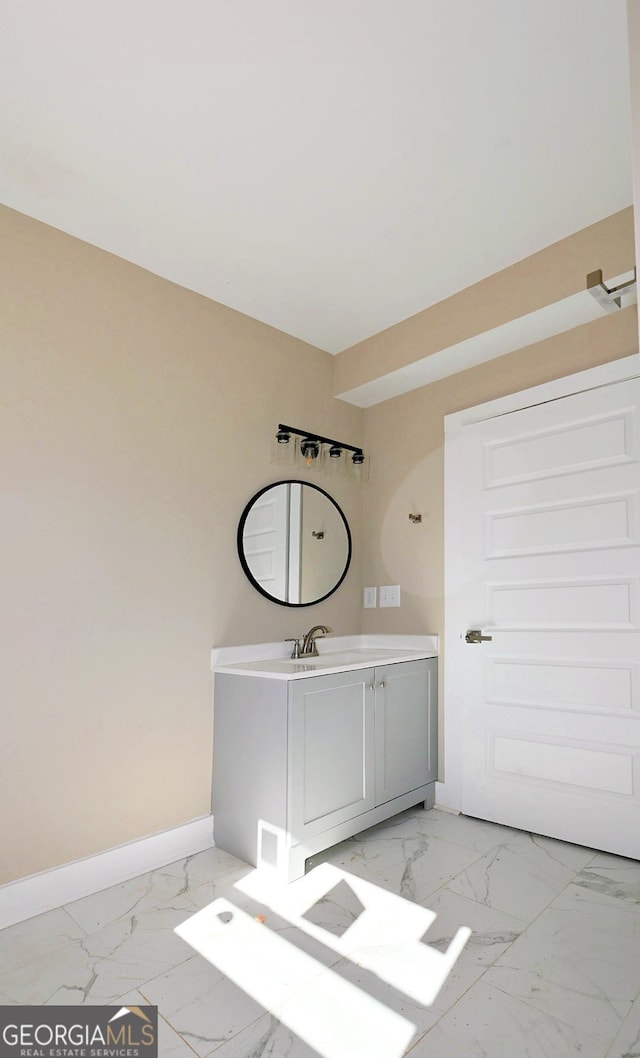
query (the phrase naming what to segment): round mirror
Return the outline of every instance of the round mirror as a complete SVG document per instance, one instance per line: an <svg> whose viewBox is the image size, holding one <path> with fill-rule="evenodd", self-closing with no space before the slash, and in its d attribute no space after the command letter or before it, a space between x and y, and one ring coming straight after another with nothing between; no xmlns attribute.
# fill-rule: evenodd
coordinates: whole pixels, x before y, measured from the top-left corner
<svg viewBox="0 0 640 1058"><path fill-rule="evenodd" d="M275 602L289 606L307 606L322 601L335 591L346 575L351 559L351 536L344 514L330 495L316 485L294 480L267 485L249 501L240 520L237 539L240 561L251 583L265 596Z"/></svg>

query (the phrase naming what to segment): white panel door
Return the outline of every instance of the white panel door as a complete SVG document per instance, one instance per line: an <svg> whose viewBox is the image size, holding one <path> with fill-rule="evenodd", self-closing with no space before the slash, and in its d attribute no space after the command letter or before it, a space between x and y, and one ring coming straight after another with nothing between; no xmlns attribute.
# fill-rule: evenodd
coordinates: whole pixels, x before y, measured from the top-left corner
<svg viewBox="0 0 640 1058"><path fill-rule="evenodd" d="M449 639L446 693L459 703L462 738L462 809L464 813L640 859L640 468L638 446L640 381L634 378L465 426L447 447L447 604L456 615L457 635ZM478 629L492 639L468 645L465 632Z"/></svg>
<svg viewBox="0 0 640 1058"><path fill-rule="evenodd" d="M283 600L288 600L289 526L289 485L284 483L279 487L271 488L257 501L253 504L245 522L243 537L243 545L246 562L254 578L270 595Z"/></svg>

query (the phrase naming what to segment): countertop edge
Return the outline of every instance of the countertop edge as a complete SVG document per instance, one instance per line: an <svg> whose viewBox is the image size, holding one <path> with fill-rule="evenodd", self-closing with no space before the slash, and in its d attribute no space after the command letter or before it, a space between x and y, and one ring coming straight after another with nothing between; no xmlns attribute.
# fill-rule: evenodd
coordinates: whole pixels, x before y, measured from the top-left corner
<svg viewBox="0 0 640 1058"><path fill-rule="evenodd" d="M230 658L225 662L221 661L212 667L215 675L221 674L289 681L342 673L414 661L426 660L438 657L437 637L398 637L402 644L395 642L392 647L389 643L390 637L379 637L387 639L386 643L371 643L372 637L368 637L370 641L366 646L359 644L360 649L379 650L378 656L322 667L311 664L305 670L277 671L259 667L263 661L267 667L274 662L288 660L288 655L283 656L282 652L275 656L263 656L256 658ZM418 638L431 641L418 648L407 643L406 638L414 641ZM354 647L351 636L349 646ZM304 658L298 663L304 666Z"/></svg>
<svg viewBox="0 0 640 1058"><path fill-rule="evenodd" d="M425 656L436 656L439 652L439 637L433 634L423 635L376 635L359 634L348 636L337 636L319 637L317 641L319 654L361 649L388 649L392 651L402 650L408 652L425 652ZM211 649L211 670L221 671L242 662L285 659L289 657L290 653L283 640L273 642L233 646L218 646Z"/></svg>

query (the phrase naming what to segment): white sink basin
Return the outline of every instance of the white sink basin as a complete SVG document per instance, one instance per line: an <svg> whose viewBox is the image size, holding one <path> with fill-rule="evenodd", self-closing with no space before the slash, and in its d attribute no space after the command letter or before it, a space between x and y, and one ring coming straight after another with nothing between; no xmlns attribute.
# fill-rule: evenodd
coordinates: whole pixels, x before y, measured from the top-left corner
<svg viewBox="0 0 640 1058"><path fill-rule="evenodd" d="M380 664L384 659L389 660L389 651L383 654L379 651L358 650L321 654L317 656L271 660L267 662L259 662L258 664L273 672L294 673L317 672L324 670L345 669L352 667L359 667L374 666Z"/></svg>
<svg viewBox="0 0 640 1058"><path fill-rule="evenodd" d="M383 656L388 656L389 651L383 654L378 650L355 650L353 651L342 651L330 653L322 653L317 656L283 659L284 664L294 667L300 665L311 666L315 668L330 667L342 667L347 665L364 663L377 664Z"/></svg>

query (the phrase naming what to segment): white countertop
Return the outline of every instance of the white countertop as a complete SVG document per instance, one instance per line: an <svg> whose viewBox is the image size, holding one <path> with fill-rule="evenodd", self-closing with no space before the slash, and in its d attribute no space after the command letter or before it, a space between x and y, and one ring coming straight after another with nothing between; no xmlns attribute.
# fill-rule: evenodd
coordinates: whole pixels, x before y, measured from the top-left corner
<svg viewBox="0 0 640 1058"><path fill-rule="evenodd" d="M249 675L285 680L308 678L316 675L341 672L415 660L438 657L439 641L437 636L372 635L317 637L318 657L291 658L288 644L282 642L213 648L211 656L211 666L214 673Z"/></svg>

